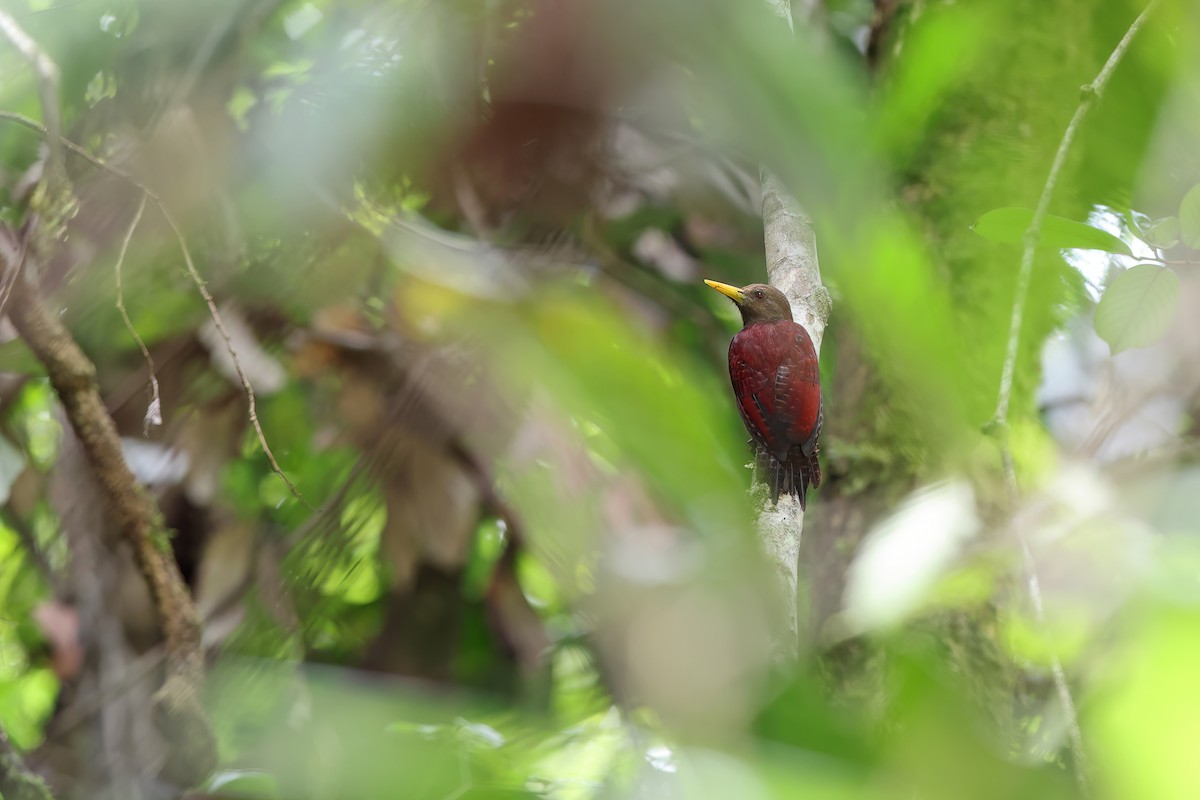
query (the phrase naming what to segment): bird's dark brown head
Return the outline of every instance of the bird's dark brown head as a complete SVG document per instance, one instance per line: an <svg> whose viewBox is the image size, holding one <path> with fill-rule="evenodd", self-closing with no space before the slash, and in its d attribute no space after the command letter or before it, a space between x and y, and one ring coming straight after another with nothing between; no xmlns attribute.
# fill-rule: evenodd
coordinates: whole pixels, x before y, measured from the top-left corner
<svg viewBox="0 0 1200 800"><path fill-rule="evenodd" d="M744 326L761 322L792 321L793 317L789 303L785 295L777 289L767 284L751 284L741 288L705 279L707 285L732 299L740 310Z"/></svg>

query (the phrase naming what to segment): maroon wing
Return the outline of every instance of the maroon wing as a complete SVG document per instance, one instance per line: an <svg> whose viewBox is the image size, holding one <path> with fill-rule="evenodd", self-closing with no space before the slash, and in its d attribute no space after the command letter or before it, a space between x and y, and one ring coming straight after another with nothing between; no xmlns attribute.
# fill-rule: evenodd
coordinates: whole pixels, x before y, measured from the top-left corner
<svg viewBox="0 0 1200 800"><path fill-rule="evenodd" d="M823 420L823 407L817 354L808 334L801 326L790 323L796 330L781 332L780 338L784 339L786 357L776 371L774 400L776 413L780 418L788 421L786 432L788 441L794 445L799 445L804 456L810 456L814 452Z"/></svg>
<svg viewBox="0 0 1200 800"><path fill-rule="evenodd" d="M766 347L767 343L757 325L737 333L732 341L729 350L729 366L732 385L742 419L754 442L769 452L774 451L783 440L783 432L779 429L774 412L774 375L777 365Z"/></svg>
<svg viewBox="0 0 1200 800"><path fill-rule="evenodd" d="M803 501L809 484L820 485L820 472L816 457L817 442L823 418L817 354L809 336L802 326L789 321L751 325L737 334L730 345L729 360L732 385L742 418L755 444L770 457L768 481L774 500L781 489L794 492Z"/></svg>

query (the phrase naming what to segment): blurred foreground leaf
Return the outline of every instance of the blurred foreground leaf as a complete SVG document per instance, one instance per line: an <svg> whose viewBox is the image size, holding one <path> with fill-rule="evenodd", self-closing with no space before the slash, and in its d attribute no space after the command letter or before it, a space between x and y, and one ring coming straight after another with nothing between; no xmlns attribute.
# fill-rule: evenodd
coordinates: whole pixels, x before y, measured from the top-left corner
<svg viewBox="0 0 1200 800"><path fill-rule="evenodd" d="M1192 798L1200 796L1200 773L1195 769L1194 746L1200 739L1200 683L1195 679L1200 669L1200 617L1194 608L1164 609L1142 625L1132 640L1125 645L1123 656L1112 671L1113 692L1099 704L1094 715L1096 763L1110 782L1110 797L1169 798Z"/></svg>
<svg viewBox="0 0 1200 800"><path fill-rule="evenodd" d="M13 339L7 342L0 343L0 372L4 372L35 376L40 376L45 374L44 368L22 339Z"/></svg>
<svg viewBox="0 0 1200 800"><path fill-rule="evenodd" d="M1107 287L1096 309L1095 326L1097 334L1109 344L1114 355L1132 347L1142 347L1155 343L1164 336L1171 323L1179 302L1180 287L1179 278L1169 269L1151 264L1139 264L1117 275Z"/></svg>
<svg viewBox="0 0 1200 800"><path fill-rule="evenodd" d="M1200 185L1196 185L1186 194L1180 204L1178 224L1180 237L1187 246L1194 249L1200 249Z"/></svg>
<svg viewBox="0 0 1200 800"><path fill-rule="evenodd" d="M974 536L980 526L970 485L956 481L918 492L894 514L869 533L850 569L846 594L846 617L852 631L857 632L898 623L908 614L916 610L935 584L958 556L964 544Z"/></svg>
<svg viewBox="0 0 1200 800"><path fill-rule="evenodd" d="M1146 241L1154 247L1163 248L1173 247L1179 242L1181 231L1179 218L1171 216L1153 222L1146 231Z"/></svg>
<svg viewBox="0 0 1200 800"><path fill-rule="evenodd" d="M1040 246L1061 249L1091 249L1129 256L1133 255L1128 245L1112 234L1086 224L1065 218L1047 214L1043 221L1039 242ZM1033 218L1033 210L1016 207L1005 207L988 212L979 218L971 228L979 235L991 241L1008 244L1021 244Z"/></svg>
<svg viewBox="0 0 1200 800"><path fill-rule="evenodd" d="M646 330L624 318L605 300L594 293L547 291L529 306L499 309L489 317L472 310L468 322L484 330L497 359L503 359L512 388L539 386L549 390L563 410L578 424L588 424L629 460L618 469L637 468L663 500L667 500L697 531L728 540L732 531L746 528L746 501L743 491L748 475L741 465L744 454L737 440L736 415L724 387L698 372L687 354L663 346Z"/></svg>

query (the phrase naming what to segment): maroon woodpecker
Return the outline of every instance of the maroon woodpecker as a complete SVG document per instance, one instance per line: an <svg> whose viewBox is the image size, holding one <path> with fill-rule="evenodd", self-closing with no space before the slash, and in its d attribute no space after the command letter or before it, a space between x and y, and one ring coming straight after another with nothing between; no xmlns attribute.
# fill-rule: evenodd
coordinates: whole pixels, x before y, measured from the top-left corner
<svg viewBox="0 0 1200 800"><path fill-rule="evenodd" d="M777 503L780 492L794 494L805 509L808 486L819 487L821 478L818 456L818 439L823 419L822 401L817 351L807 331L794 321L788 299L777 288L764 284L753 284L740 288L706 279L706 284L733 300L741 312L743 327L731 341L728 357L732 385L739 410L755 449L756 473L767 482L773 503Z"/></svg>

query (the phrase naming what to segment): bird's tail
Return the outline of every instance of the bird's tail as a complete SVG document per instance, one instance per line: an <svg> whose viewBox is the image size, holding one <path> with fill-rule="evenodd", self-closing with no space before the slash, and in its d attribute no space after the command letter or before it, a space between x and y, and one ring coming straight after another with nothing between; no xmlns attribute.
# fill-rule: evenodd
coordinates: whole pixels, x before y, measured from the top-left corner
<svg viewBox="0 0 1200 800"><path fill-rule="evenodd" d="M781 493L791 494L799 500L802 510L806 509L807 492L810 486L815 489L820 485L822 476L818 458L819 448L815 447L811 455L805 455L798 445L790 451L786 459L781 461L766 453L759 453L760 475L764 476L770 491L773 505L777 503Z"/></svg>

